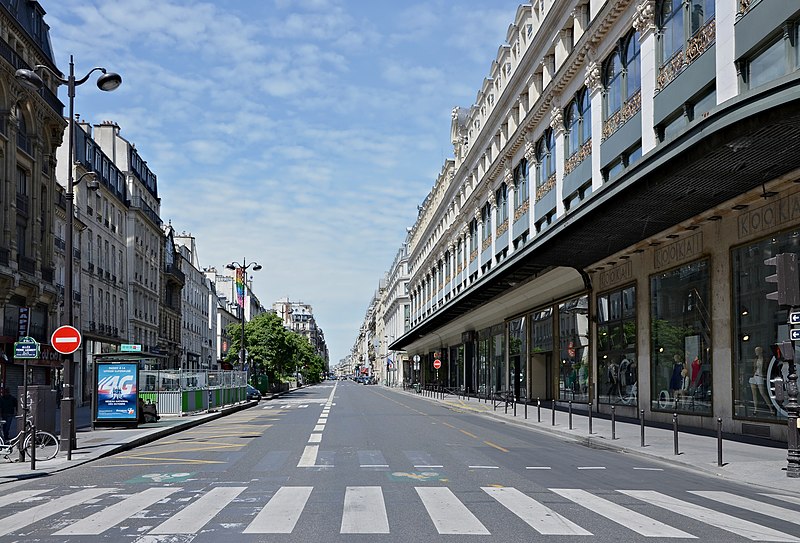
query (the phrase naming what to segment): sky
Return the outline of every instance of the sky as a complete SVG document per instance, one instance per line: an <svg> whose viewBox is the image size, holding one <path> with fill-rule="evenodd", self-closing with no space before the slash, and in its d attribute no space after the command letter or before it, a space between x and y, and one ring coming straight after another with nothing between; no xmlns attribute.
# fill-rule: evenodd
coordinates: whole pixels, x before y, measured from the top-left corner
<svg viewBox="0 0 800 543"><path fill-rule="evenodd" d="M123 75L123 86L108 94L87 83L76 91L75 112L89 122L115 121L157 177L163 222L195 236L200 266L222 270L228 262L257 262L264 267L253 275L253 291L266 308L281 297L310 304L326 339L332 365L351 352L371 299L399 250L445 160L454 154L449 132L452 108L472 105L520 4L507 0L146 0L39 0L45 10L56 64L67 75L72 54L78 78L98 65ZM66 90L61 86L58 96L66 103Z"/></svg>

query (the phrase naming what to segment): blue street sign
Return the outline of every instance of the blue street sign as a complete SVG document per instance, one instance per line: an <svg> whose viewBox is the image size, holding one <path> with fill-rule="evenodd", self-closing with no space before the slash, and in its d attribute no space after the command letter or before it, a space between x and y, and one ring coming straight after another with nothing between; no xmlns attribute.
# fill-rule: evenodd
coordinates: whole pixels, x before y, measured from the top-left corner
<svg viewBox="0 0 800 543"><path fill-rule="evenodd" d="M30 337L22 337L19 341L14 343L14 359L39 359L39 343L34 339Z"/></svg>
<svg viewBox="0 0 800 543"><path fill-rule="evenodd" d="M793 341L800 341L800 329L791 329L790 332L790 339Z"/></svg>
<svg viewBox="0 0 800 543"><path fill-rule="evenodd" d="M800 324L800 311L796 312L790 312L789 315L789 324L795 325L796 324Z"/></svg>

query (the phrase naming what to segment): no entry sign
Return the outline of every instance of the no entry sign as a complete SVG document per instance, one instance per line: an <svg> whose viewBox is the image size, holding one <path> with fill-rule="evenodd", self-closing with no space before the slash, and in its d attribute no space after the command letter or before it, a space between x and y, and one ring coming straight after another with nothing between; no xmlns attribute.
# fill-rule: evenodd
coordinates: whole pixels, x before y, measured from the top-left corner
<svg viewBox="0 0 800 543"><path fill-rule="evenodd" d="M440 369L441 365L441 361L439 359L435 359L433 363L433 367L436 369Z"/></svg>
<svg viewBox="0 0 800 543"><path fill-rule="evenodd" d="M81 333L75 328L68 325L63 325L55 330L51 337L51 344L54 350L65 355L74 353L81 346Z"/></svg>

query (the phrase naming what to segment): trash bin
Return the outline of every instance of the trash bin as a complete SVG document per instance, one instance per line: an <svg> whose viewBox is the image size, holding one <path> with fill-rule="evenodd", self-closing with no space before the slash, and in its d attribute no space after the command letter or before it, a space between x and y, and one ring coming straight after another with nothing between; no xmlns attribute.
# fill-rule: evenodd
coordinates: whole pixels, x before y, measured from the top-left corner
<svg viewBox="0 0 800 543"><path fill-rule="evenodd" d="M416 393L421 393L420 387L420 383L415 383L413 386Z"/></svg>
<svg viewBox="0 0 800 543"><path fill-rule="evenodd" d="M46 431L51 433L55 433L56 412L56 391L52 389L49 385L28 385L28 390L29 404L34 425L37 429ZM22 415L21 407L23 405L25 390L23 386L18 386L18 394L20 409L18 415ZM18 426L18 431L22 428Z"/></svg>

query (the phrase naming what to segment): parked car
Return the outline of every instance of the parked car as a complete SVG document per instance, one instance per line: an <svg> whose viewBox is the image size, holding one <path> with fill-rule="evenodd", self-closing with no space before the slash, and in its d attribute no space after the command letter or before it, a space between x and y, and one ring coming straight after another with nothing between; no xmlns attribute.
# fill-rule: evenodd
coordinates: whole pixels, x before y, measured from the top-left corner
<svg viewBox="0 0 800 543"><path fill-rule="evenodd" d="M251 385L247 385L246 396L247 401L254 400L257 402L261 400L261 395L260 391Z"/></svg>

